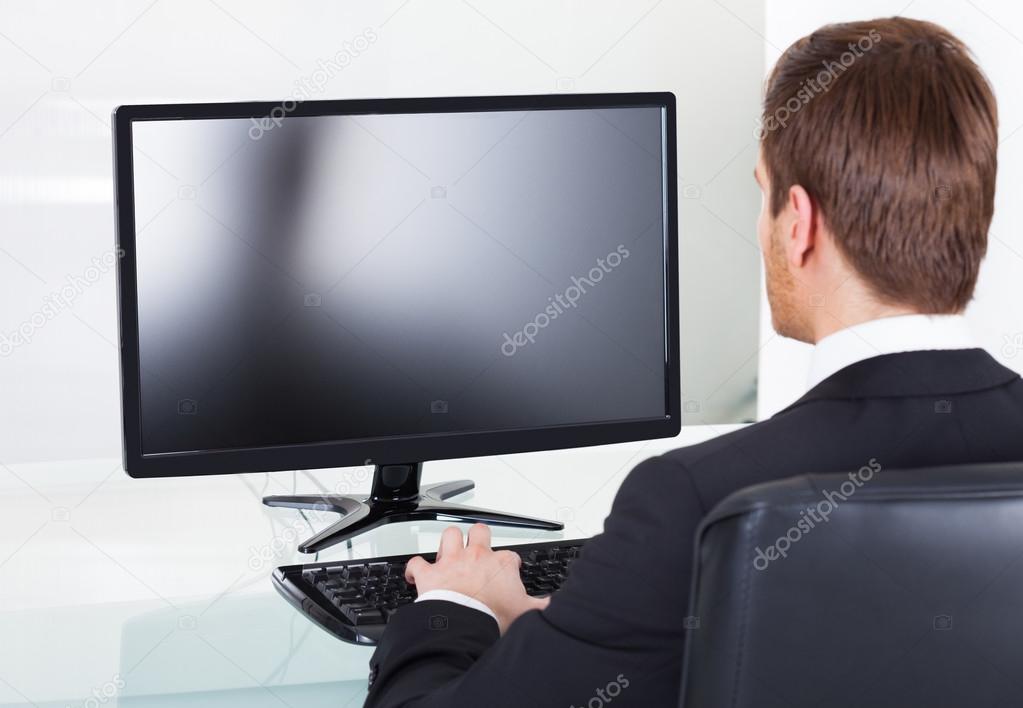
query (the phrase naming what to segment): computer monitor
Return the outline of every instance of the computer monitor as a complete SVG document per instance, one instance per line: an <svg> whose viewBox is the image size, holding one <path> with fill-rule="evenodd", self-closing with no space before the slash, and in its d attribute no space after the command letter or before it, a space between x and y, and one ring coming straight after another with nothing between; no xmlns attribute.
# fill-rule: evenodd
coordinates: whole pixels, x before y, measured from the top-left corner
<svg viewBox="0 0 1023 708"><path fill-rule="evenodd" d="M300 548L313 551L381 523L418 517L472 520L556 529L557 523L448 504L443 499L472 487L467 481L419 489L423 461L593 445L677 435L680 422L675 106L671 93L615 94L120 106L114 113L124 466L132 477L218 474L375 465L373 488L369 498L314 496L266 499L267 504L334 509L345 518Z"/></svg>

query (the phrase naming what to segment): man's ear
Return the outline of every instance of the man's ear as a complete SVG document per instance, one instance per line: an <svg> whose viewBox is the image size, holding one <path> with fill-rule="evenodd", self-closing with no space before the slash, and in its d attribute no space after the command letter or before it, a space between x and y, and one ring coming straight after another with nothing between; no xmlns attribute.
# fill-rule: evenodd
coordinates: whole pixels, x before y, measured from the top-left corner
<svg viewBox="0 0 1023 708"><path fill-rule="evenodd" d="M817 235L816 207L812 199L806 190L798 185L794 185L789 189L788 198L788 209L791 219L786 241L786 254L791 266L795 268L800 268L806 265L806 261L816 245Z"/></svg>

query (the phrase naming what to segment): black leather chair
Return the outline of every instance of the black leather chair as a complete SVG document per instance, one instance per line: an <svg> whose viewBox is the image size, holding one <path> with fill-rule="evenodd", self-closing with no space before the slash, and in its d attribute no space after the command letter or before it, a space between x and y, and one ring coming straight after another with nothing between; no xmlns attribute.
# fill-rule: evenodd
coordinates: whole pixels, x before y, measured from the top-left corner
<svg viewBox="0 0 1023 708"><path fill-rule="evenodd" d="M705 519L697 535L696 569L688 627L682 694L682 708L866 708L1023 707L1023 464L981 465L888 471L871 464L854 473L798 477L741 490L720 503Z"/></svg>

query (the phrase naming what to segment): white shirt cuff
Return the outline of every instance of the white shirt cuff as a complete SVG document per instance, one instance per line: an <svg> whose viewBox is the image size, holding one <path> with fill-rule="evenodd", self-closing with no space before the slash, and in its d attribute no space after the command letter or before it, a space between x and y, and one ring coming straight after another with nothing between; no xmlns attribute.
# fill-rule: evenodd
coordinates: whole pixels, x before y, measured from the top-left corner
<svg viewBox="0 0 1023 708"><path fill-rule="evenodd" d="M471 597L455 591L440 589L436 589L425 592L418 596L415 602L427 600L443 600L451 602L473 609L480 611L488 615L497 621L497 617L493 610L483 603Z"/></svg>

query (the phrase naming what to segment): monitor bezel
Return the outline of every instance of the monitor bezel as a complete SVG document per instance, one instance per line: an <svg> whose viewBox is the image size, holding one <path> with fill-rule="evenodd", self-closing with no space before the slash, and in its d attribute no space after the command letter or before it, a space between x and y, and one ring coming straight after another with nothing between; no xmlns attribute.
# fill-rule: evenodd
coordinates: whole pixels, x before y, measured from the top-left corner
<svg viewBox="0 0 1023 708"><path fill-rule="evenodd" d="M664 418L594 422L527 429L422 434L250 448L143 454L136 256L133 175L132 126L135 121L235 118L266 118L284 105L280 101L128 105L118 106L112 113L116 237L118 253L117 282L121 393L123 466L129 476L142 478L281 471L449 459L581 447L676 436L681 430L681 384L680 380L677 146L675 95L669 92L322 100L297 102L287 112L288 116L349 115L655 107L664 108L666 205L664 237L666 411Z"/></svg>

